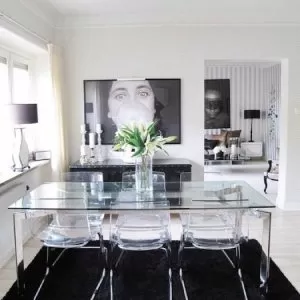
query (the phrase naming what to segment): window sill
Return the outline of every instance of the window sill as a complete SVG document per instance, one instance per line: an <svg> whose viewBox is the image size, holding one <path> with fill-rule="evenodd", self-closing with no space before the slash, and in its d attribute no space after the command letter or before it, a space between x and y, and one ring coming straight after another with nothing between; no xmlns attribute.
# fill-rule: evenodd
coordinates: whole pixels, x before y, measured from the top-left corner
<svg viewBox="0 0 300 300"><path fill-rule="evenodd" d="M43 166L50 163L50 160L44 160L42 161L31 161L29 164L30 168L25 170L21 172L14 172L10 169L5 170L1 170L0 175L0 188L19 177L23 176L23 175L28 173L37 168L41 166Z"/></svg>

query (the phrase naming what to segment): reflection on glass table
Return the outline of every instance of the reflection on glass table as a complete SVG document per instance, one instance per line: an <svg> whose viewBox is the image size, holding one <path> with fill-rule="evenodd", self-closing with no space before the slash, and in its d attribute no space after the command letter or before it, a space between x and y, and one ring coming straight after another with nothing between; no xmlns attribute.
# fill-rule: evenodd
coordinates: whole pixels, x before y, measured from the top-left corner
<svg viewBox="0 0 300 300"><path fill-rule="evenodd" d="M166 198L169 202L169 209L175 211L187 210L218 209L234 209L271 208L275 206L262 195L245 182L241 181L207 182L192 181L183 183L178 191L154 192L151 194L143 194L137 195L134 190L123 191L121 182L112 182L104 183L103 191L99 191L94 189L88 189L80 183L70 183L56 182L43 184L26 196L21 198L12 204L9 208L23 211L28 209L35 210L98 210L107 212L113 209L111 204L118 202L145 201L164 201ZM122 210L122 205L117 208ZM174 184L171 181L167 184ZM237 198L237 191L239 196Z"/></svg>

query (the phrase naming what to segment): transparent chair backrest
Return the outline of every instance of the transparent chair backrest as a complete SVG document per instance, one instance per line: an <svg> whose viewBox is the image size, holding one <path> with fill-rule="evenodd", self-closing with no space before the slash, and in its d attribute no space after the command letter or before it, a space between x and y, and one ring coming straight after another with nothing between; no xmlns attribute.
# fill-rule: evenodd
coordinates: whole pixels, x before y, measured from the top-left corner
<svg viewBox="0 0 300 300"><path fill-rule="evenodd" d="M48 217L48 229L42 233L52 240L54 245L64 236L70 238L64 241L66 247L68 243L72 244L73 240L84 237L90 238L92 233L91 227L99 227L103 218L103 214L88 211L84 212L65 211L63 212L57 212L52 218ZM81 183L84 187L84 189L90 190L89 195L103 190L103 172L67 172L60 174L59 182L67 182L68 184L77 183ZM84 194L82 201L86 201ZM50 246L52 242L48 241L48 246ZM45 236L41 238L45 241Z"/></svg>
<svg viewBox="0 0 300 300"><path fill-rule="evenodd" d="M153 182L153 187L154 191L159 191L164 192L166 191L165 174L164 172L152 172ZM130 172L126 172L122 173L122 189L125 190L131 189L135 188L135 182L136 178L134 170Z"/></svg>
<svg viewBox="0 0 300 300"><path fill-rule="evenodd" d="M102 191L103 189L103 173L101 172L67 172L61 174L60 179L61 182L76 183L80 183L84 184L85 187L94 190Z"/></svg>
<svg viewBox="0 0 300 300"><path fill-rule="evenodd" d="M183 172L181 173L180 174L180 182L188 182L192 180L192 173L190 172Z"/></svg>
<svg viewBox="0 0 300 300"><path fill-rule="evenodd" d="M116 225L121 231L125 228L136 228L136 230L142 230L147 227L150 231L152 227L153 232L159 228L169 226L169 213L163 212L154 212L149 209L149 211L143 211L129 212L125 214L120 214L117 220ZM158 199L157 203L145 202L147 203L128 203L129 207L133 205L146 205L148 209L152 205L165 207L163 206L167 205L165 195L166 187L165 178L165 174L162 172L153 172L153 190L156 192L162 192ZM124 172L122 175L122 189L125 190L135 189L135 171L131 172ZM124 206L124 203L121 205ZM118 205L117 203L114 205Z"/></svg>
<svg viewBox="0 0 300 300"><path fill-rule="evenodd" d="M209 231L211 236L216 239L217 244L217 236L223 237L225 236L230 237L237 239L241 236L241 232L242 222L241 220L243 212L239 210L235 209L236 210L206 210L201 213L195 213L181 214L182 223L184 230L189 231L191 230L196 232L200 235L205 234ZM180 174L180 185L182 189L183 187L184 183L192 181L192 172L184 172ZM238 200L239 198L239 190L237 188L236 194ZM220 192L221 196L222 194L221 190Z"/></svg>

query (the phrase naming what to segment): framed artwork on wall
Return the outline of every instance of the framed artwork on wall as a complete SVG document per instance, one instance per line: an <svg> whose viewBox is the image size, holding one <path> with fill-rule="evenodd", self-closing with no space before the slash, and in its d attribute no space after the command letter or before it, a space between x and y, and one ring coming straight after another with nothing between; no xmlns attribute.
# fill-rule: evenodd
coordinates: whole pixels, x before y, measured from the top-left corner
<svg viewBox="0 0 300 300"><path fill-rule="evenodd" d="M150 122L154 120L158 120L157 126L163 136L169 136L174 135L178 138L172 144L181 144L181 113L180 108L181 102L181 83L180 79L134 79L116 80L84 80L84 112L85 122L91 132L95 132L96 124L101 124L102 132L101 138L102 144L107 145L113 144L115 133L120 126L132 122Z"/></svg>
<svg viewBox="0 0 300 300"><path fill-rule="evenodd" d="M205 129L213 129L230 128L230 79L210 79L205 81Z"/></svg>

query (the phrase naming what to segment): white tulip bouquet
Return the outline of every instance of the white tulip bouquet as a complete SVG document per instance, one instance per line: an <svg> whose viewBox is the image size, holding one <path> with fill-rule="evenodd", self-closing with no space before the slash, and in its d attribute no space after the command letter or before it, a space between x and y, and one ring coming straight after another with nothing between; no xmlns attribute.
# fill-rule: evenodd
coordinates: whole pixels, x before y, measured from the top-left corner
<svg viewBox="0 0 300 300"><path fill-rule="evenodd" d="M113 149L117 151L120 150L124 150L130 148L134 150L132 157L152 156L157 151L161 150L168 154L163 148L164 144L176 140L177 136L161 137L163 136L157 132L156 126L157 122L156 121L146 124L133 122L132 124L122 126L115 134L115 144Z"/></svg>

